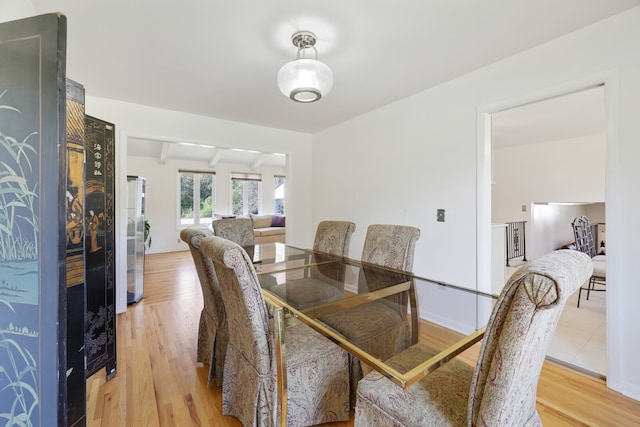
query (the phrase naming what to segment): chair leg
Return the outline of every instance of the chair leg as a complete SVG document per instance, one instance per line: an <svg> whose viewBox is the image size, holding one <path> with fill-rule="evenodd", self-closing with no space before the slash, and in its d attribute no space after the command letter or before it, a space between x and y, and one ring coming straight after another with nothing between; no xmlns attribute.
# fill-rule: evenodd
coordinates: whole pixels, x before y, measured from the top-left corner
<svg viewBox="0 0 640 427"><path fill-rule="evenodd" d="M581 295L583 290L586 291L586 300L589 300L591 290L592 291L604 291L604 289L597 289L595 288L596 278L595 276L591 276L588 283L586 287L582 285L579 289L579 294L577 304L578 309L580 307L580 303Z"/></svg>
<svg viewBox="0 0 640 427"><path fill-rule="evenodd" d="M577 304L577 308L581 307L580 306L580 303L581 293L583 289L582 285L579 289L579 294Z"/></svg>
<svg viewBox="0 0 640 427"><path fill-rule="evenodd" d="M595 278L593 275L590 279L588 288L587 293L586 299L589 300L590 292L591 290L595 289Z"/></svg>

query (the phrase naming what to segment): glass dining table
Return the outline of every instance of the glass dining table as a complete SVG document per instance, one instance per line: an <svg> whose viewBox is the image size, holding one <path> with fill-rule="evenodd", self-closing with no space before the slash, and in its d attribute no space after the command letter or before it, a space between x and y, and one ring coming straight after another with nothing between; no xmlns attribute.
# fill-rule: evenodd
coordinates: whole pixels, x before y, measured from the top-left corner
<svg viewBox="0 0 640 427"><path fill-rule="evenodd" d="M282 309L339 345L370 368L376 370L404 389L410 386L481 340L495 301L495 296L477 291L417 276L411 273L390 269L359 261L277 243L255 245L253 253L254 264L266 303ZM393 355L419 346L420 341L436 351L431 353L415 352L418 357L410 357L400 366L388 361Z"/></svg>

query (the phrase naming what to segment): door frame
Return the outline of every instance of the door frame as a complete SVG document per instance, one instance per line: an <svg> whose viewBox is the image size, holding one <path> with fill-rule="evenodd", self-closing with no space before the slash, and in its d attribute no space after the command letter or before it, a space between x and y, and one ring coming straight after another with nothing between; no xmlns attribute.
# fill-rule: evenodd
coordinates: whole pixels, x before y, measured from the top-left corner
<svg viewBox="0 0 640 427"><path fill-rule="evenodd" d="M618 132L619 112L619 78L617 70L610 70L586 77L479 107L477 111L477 159L476 244L476 283L479 290L491 289L491 237L492 157L491 114L506 110L595 87L604 84L604 92L606 116L605 125L606 144L605 167L605 195L607 226L607 275L610 282L624 284L618 277L621 270L618 265L620 261L616 255L619 250L620 233L618 225L620 221L616 212L620 212L620 179L618 170L619 148ZM607 387L621 392L623 357L623 337L620 331L624 330L622 321L623 315L617 307L622 307L623 288L618 287L610 287L607 292L606 306L607 330Z"/></svg>

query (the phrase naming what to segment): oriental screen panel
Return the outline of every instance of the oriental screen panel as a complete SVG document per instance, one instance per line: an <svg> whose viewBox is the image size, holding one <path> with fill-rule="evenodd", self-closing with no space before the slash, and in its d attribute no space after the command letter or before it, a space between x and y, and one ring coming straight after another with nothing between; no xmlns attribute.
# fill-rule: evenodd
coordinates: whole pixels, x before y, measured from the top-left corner
<svg viewBox="0 0 640 427"><path fill-rule="evenodd" d="M66 425L66 335L65 272L66 210L65 195L66 157L65 153L66 77L66 18L60 14L49 14L0 24L0 418L3 425L47 426Z"/></svg>
<svg viewBox="0 0 640 427"><path fill-rule="evenodd" d="M115 297L115 125L90 116L85 116L86 169L85 208L86 235L85 240L85 262L87 310L86 317L86 340L87 376L90 376L105 366L108 379L116 373Z"/></svg>

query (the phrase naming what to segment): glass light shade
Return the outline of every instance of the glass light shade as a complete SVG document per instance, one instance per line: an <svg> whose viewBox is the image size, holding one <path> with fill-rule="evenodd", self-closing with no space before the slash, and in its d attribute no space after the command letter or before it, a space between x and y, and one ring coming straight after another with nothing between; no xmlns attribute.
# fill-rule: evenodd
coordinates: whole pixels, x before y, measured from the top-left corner
<svg viewBox="0 0 640 427"><path fill-rule="evenodd" d="M277 77L278 85L283 94L295 101L304 103L313 102L328 94L333 85L333 72L327 65L320 61L313 59L296 59L284 65L279 71Z"/></svg>

